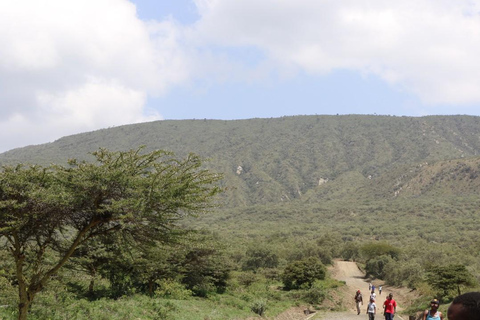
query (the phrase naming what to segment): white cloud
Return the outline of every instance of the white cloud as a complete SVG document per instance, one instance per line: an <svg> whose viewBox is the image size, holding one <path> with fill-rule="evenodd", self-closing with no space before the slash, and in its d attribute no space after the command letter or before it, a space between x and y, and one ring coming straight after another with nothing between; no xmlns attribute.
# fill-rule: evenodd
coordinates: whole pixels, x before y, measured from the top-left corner
<svg viewBox="0 0 480 320"><path fill-rule="evenodd" d="M480 1L462 0L408 0L400 1L370 0L324 1L304 0L285 1L271 0L195 0L203 18L196 25L197 32L206 42L228 46L253 46L261 49L269 59L276 61L276 68L296 68L306 72L324 74L336 69L347 69L369 74L375 74L396 87L416 94L427 104L465 104L480 103Z"/></svg>
<svg viewBox="0 0 480 320"><path fill-rule="evenodd" d="M294 75L298 71L313 74L327 74L333 70L344 69L382 78L396 88L416 95L423 101L426 112L435 105L480 103L480 0L246 0L194 0L201 18L192 25L184 26L172 19L145 22L138 19L134 5L126 0L14 0L0 1L0 151L23 145L50 141L63 135L120 124L160 119L160 114L145 109L147 97L164 95L173 86L200 83L204 85L226 81L249 82L265 81L270 76ZM254 58L242 56L242 50L252 48Z"/></svg>
<svg viewBox="0 0 480 320"><path fill-rule="evenodd" d="M103 125L106 118L109 124L114 125L152 120L152 118L143 116L142 109L145 103L146 96L144 92L133 90L114 83L107 83L94 79L81 87L55 95L45 92L40 92L37 96L39 108L39 112L38 119L42 122L58 123L65 131L69 128L75 127L79 130L85 131L94 129ZM153 119L158 118L158 115L152 115Z"/></svg>
<svg viewBox="0 0 480 320"><path fill-rule="evenodd" d="M158 119L162 119L160 114L145 109L146 97L163 94L169 87L188 78L188 61L180 45L181 27L170 21L147 23L137 19L135 5L125 0L88 0L76 1L54 0L44 1L28 0L0 1L0 102L0 152L19 145L51 141L64 135L116 125Z"/></svg>
<svg viewBox="0 0 480 320"><path fill-rule="evenodd" d="M57 139L62 136L78 132L83 132L111 126L157 120L162 117L156 112L145 114L144 108L146 96L144 92L133 90L114 83L107 83L93 79L81 87L55 94L44 92L37 93L37 103L38 109L31 113L13 113L7 118L0 122L0 135L2 139L2 145L6 150L17 146L18 141L26 141L30 144L36 144Z"/></svg>

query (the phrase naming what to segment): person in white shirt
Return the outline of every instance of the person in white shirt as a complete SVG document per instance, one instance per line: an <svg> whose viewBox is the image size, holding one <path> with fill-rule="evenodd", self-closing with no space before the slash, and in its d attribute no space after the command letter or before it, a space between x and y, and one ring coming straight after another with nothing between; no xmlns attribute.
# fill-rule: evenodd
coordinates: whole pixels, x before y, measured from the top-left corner
<svg viewBox="0 0 480 320"><path fill-rule="evenodd" d="M370 301L367 307L367 313L369 317L369 320L374 320L375 318L376 310L376 306L375 301L374 299L370 299Z"/></svg>

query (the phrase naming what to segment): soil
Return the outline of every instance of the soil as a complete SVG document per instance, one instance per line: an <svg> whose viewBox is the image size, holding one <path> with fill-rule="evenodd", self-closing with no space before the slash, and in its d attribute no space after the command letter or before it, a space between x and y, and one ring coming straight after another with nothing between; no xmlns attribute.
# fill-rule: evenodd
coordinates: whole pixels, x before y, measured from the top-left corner
<svg viewBox="0 0 480 320"><path fill-rule="evenodd" d="M349 320L368 319L366 312L366 308L369 295L368 284L370 281L377 289L381 284L383 288L381 296L376 289L377 299L377 312L376 319L383 319L382 310L383 302L388 294L391 292L398 305L395 320L408 320L409 317L401 314L402 310L415 298L414 294L409 289L386 286L383 281L366 279L364 273L360 270L355 262L345 261L335 261L334 265L330 268L330 272L333 278L347 282L345 286L341 287L334 295L334 300L326 301L322 307L345 311L316 311L313 313L307 313L314 308L307 306L303 306L292 308L277 316L273 320L339 320ZM360 315L357 315L355 304L353 298L357 290L361 290L363 296L365 301Z"/></svg>

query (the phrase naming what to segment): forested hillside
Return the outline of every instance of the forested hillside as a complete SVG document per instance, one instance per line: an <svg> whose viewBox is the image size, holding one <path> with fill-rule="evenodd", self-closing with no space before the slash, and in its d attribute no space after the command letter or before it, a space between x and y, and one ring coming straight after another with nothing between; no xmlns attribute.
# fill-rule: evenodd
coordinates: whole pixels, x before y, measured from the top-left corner
<svg viewBox="0 0 480 320"><path fill-rule="evenodd" d="M181 157L192 152L209 159L208 167L225 175L224 183L227 188L223 205L233 207L282 202L298 199L313 202L328 199L340 199L360 196L378 198L425 194L428 190L444 188L438 185L427 188L420 176L432 174L431 166L438 161L475 158L480 152L480 118L467 116L394 117L386 116L346 115L342 116L304 116L226 121L220 120L194 120L162 121L111 128L62 138L52 143L12 150L0 155L0 164L11 164L21 162L46 164L64 162L69 158L86 159L87 154L101 147L111 150L129 150L145 144L146 150L161 149L169 150ZM463 183L462 193L476 192L477 180L475 159L470 159L471 172L458 171L454 179L459 180L464 173L472 183L471 188ZM451 174L444 179L438 176L444 171L435 172L437 181L452 181ZM447 187L444 191L450 193L455 192Z"/></svg>
<svg viewBox="0 0 480 320"><path fill-rule="evenodd" d="M456 116L403 117L347 115L343 116L304 116L226 121L220 120L192 120L162 121L111 128L62 138L52 143L16 149L0 154L0 165L14 165L19 163L48 165L52 163L67 165L67 159L94 161L96 157L88 154L103 148L113 151L131 151L115 160L106 156L116 170L106 169L76 180L79 185L71 188L72 196L92 200L84 190L100 184L97 190L103 197L106 180L112 188L125 182L123 163L130 164L130 157L142 163L135 150L145 153L158 149L171 151L180 159L193 152L206 160L198 171L222 174L220 186L223 191L214 201L215 209L207 214L188 216L181 210L166 230L179 231L182 240L164 243L160 240L152 246L109 236L90 243L73 254L64 271L52 278L53 286L40 295L31 312L32 319L43 319L55 310L55 319L64 319L76 314L93 319L102 319L103 308L114 308L118 316L127 318L135 308L141 309L147 319L155 319L159 313L165 319L244 319L253 314L262 315L268 306L270 315L279 314L291 305L308 304L321 308L338 310L343 306L324 304L341 284L325 277L325 267L336 258L358 261L371 278L382 279L386 284L414 288L421 299L414 304L425 308L433 295L449 302L458 289L478 288L480 269L478 231L480 227L480 117ZM10 298L0 316L14 311L16 283L10 250L4 245L0 251L4 273L0 277L3 295ZM172 178L180 164L200 164L194 156L183 162L164 162L171 172L153 204L162 206L163 197L174 197L190 185L186 180ZM36 175L34 179L16 178L16 169L10 169L3 184L6 195L16 183L29 183L45 178L39 170L26 171ZM298 276L295 271L318 269L318 274L301 285L290 280ZM3 201L2 214L9 219L17 217L4 208L25 213L8 198ZM132 220L120 218L114 229L108 222L105 229L125 232L134 239L138 234L120 226ZM65 198L54 190L47 196L41 207L57 197L61 205ZM61 228L61 232L45 233L51 237L64 236L69 240L70 229ZM2 232L22 226L22 219L6 225ZM118 299L127 295L131 304L113 307ZM61 247L53 246L47 253L46 265ZM70 179L48 180L51 184L68 183ZM88 224L81 207L77 219ZM176 183L186 183L175 190L169 189ZM220 314L211 317L211 310L222 310ZM76 172L64 168L65 175ZM23 197L23 189L17 187L18 194ZM37 195L36 187L31 189L33 196Z"/></svg>

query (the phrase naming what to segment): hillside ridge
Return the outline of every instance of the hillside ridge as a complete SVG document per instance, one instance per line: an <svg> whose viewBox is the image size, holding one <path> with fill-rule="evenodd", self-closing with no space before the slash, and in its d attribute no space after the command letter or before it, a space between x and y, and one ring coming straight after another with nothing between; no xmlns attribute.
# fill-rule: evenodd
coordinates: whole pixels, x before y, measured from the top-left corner
<svg viewBox="0 0 480 320"><path fill-rule="evenodd" d="M480 117L470 116L445 116L405 117L362 115L342 115L336 116L316 115L264 119L230 120L167 120L116 127L64 137L50 143L16 149L0 154L0 165L23 163L35 163L46 165L53 163L64 163L70 158L89 160L88 154L100 148L115 150L130 150L145 144L146 150L161 149L173 151L180 158L192 152L208 160L205 167L224 174L224 186L228 188L224 198L225 205L231 207L294 201L316 202L331 199L354 198L360 196L375 199L427 196L444 192L450 194L478 192L478 156L480 152Z"/></svg>

